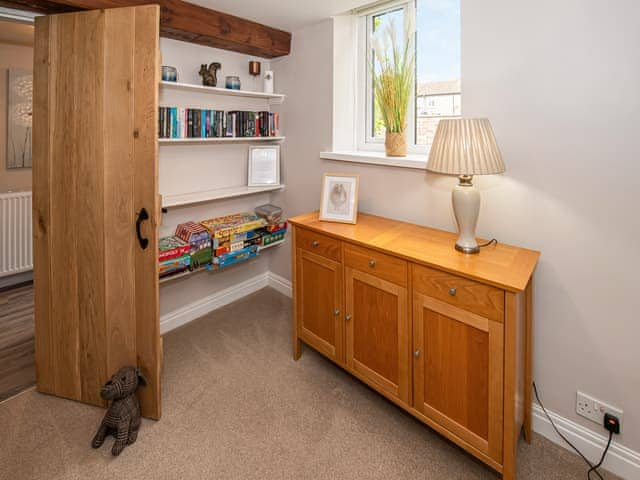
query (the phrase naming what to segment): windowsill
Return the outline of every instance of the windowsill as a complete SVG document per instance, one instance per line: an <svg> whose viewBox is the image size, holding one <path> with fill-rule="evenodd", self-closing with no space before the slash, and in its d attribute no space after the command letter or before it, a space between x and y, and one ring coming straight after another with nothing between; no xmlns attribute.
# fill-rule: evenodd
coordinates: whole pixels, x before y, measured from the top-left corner
<svg viewBox="0 0 640 480"><path fill-rule="evenodd" d="M386 156L383 152L351 151L330 151L330 152L320 152L320 158L326 160L340 161L365 164L386 166L400 168L405 168L421 170L426 170L427 160L428 156L423 154L409 154L405 157L392 157Z"/></svg>

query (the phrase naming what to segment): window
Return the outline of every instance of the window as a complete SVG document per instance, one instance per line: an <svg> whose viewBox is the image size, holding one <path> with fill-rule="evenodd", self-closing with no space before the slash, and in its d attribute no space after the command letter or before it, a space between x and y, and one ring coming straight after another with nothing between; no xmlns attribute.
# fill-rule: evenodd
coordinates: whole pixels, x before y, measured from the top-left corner
<svg viewBox="0 0 640 480"><path fill-rule="evenodd" d="M376 65L371 40L373 34L391 25L398 38L403 41L405 18L413 14L416 31L415 43L416 55L415 87L412 95L407 122L407 139L413 153L424 153L431 143L440 119L461 116L461 69L460 36L461 32L460 9L460 0L414 0L410 3L405 0L392 2L384 6L360 14L360 29L359 68L361 81L359 91L358 111L359 149L368 150L381 150L385 132L384 126L376 104L369 65Z"/></svg>

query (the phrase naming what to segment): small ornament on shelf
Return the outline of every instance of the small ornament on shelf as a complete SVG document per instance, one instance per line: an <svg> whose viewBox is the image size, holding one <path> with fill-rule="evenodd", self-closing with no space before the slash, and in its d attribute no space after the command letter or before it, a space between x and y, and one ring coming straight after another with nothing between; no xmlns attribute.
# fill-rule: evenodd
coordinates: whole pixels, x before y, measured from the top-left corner
<svg viewBox="0 0 640 480"><path fill-rule="evenodd" d="M253 78L253 85L252 87L254 91L257 91L256 78L260 75L261 71L261 63L257 61L249 61L249 73Z"/></svg>
<svg viewBox="0 0 640 480"><path fill-rule="evenodd" d="M207 68L207 64L202 64L200 69L199 74L202 78L203 86L217 87L217 71L221 68L221 64L216 62L212 62Z"/></svg>

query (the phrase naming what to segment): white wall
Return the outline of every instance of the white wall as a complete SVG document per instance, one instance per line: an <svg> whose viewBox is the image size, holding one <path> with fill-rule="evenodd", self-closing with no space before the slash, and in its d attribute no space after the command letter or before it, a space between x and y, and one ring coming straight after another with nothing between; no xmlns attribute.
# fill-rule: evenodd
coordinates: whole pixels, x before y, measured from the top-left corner
<svg viewBox="0 0 640 480"><path fill-rule="evenodd" d="M159 189L161 195L192 192L247 184L248 144L207 144L203 145L164 145L159 148ZM161 38L162 64L176 66L179 73L178 81L186 83L201 84L201 78L198 74L201 63L222 62L222 70L218 71L218 86L224 86L225 75L240 75L243 90L253 90L253 79L248 73L248 60L261 60L263 71L269 67L269 61L245 55L173 40ZM267 250L261 257L217 273L201 272L196 275L162 284L160 290L160 312L163 317L226 288L267 272L268 268L268 257L273 250ZM269 193L240 198L169 209L160 228L160 236L172 235L179 223L190 220L196 221L237 212L252 211L256 206L270 202ZM240 97L229 97L169 91L162 90L159 104L166 105L227 110L233 109L260 110L269 109L265 100L250 100ZM261 81L259 76L255 84L261 90Z"/></svg>
<svg viewBox="0 0 640 480"><path fill-rule="evenodd" d="M640 199L640 135L640 65L637 48L640 43L640 4L634 0L579 0L523 2L504 0L462 0L462 65L463 115L490 117L507 166L507 175L476 179L483 201L478 230L479 235L543 251L536 278L534 345L535 378L548 408L595 431L599 427L575 415L575 391L579 388L624 409L623 433L616 441L640 451L640 297L638 287L640 221L635 211ZM359 165L319 160L319 152L331 147L332 24L329 20L295 32L292 55L272 62L287 102L281 108L283 129L288 138L283 147L283 173L288 186L283 198L288 216L318 208L321 174L329 170L360 173L360 210L454 231L449 195L455 180L406 169ZM271 271L290 278L290 252L283 249L270 259Z"/></svg>

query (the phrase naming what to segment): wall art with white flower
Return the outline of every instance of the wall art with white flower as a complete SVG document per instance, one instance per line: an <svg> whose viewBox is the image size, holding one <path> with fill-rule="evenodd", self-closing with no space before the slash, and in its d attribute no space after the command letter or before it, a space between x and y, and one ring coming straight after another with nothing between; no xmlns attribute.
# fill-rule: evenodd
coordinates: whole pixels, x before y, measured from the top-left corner
<svg viewBox="0 0 640 480"><path fill-rule="evenodd" d="M32 164L32 108L33 76L31 70L21 69L9 69L8 74L7 143L7 168L30 168Z"/></svg>

